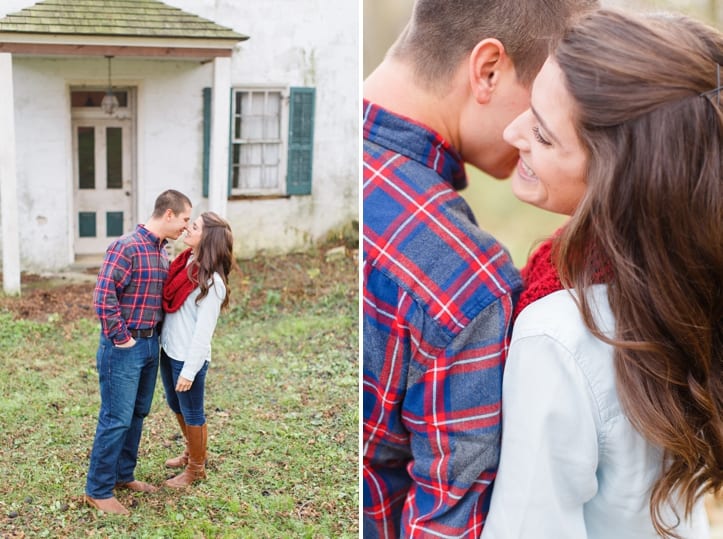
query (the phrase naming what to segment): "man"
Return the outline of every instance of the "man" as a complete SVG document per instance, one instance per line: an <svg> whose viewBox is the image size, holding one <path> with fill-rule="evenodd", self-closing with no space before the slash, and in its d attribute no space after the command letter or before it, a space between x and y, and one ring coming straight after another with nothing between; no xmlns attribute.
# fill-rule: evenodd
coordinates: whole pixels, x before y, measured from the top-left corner
<svg viewBox="0 0 723 539"><path fill-rule="evenodd" d="M176 240L186 228L190 218L192 204L186 195L174 190L167 190L157 197L152 217L134 231L116 240L108 247L98 278L94 293L94 305L101 322L101 335L96 359L100 386L101 404L86 484L85 501L102 512L125 515L130 513L113 495L113 488L124 488L139 492L154 492L156 487L135 479L134 475L143 421L149 412L155 387L159 357L159 325L162 321L162 288L167 276L169 264L165 246L168 239Z"/></svg>
<svg viewBox="0 0 723 539"><path fill-rule="evenodd" d="M456 191L466 186L465 162L497 178L508 178L518 161L517 151L502 140L503 128L528 107L531 83L568 18L597 4L592 0L515 0L416 0L410 22L364 85L364 191L363 427L364 537L478 537L482 530L499 456L502 369L507 349L513 305L522 283L504 247L477 227L473 213Z"/></svg>

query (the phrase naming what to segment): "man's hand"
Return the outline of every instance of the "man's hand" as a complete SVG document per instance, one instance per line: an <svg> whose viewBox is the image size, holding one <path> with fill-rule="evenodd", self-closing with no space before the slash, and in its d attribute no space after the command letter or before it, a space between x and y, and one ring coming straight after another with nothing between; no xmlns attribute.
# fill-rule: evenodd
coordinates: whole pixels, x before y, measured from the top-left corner
<svg viewBox="0 0 723 539"><path fill-rule="evenodd" d="M116 347L121 348L129 348L135 345L136 344L136 340L132 337L131 336L130 340L125 343L121 344L117 344Z"/></svg>
<svg viewBox="0 0 723 539"><path fill-rule="evenodd" d="M183 392L188 391L191 387L193 382L183 377L179 376L177 383L176 388L175 388L177 392Z"/></svg>

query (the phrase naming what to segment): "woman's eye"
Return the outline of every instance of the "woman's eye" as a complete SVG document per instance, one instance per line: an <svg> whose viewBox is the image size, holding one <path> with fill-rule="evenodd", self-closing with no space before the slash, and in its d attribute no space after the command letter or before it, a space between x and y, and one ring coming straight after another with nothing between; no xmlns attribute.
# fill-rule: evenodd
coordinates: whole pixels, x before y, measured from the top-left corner
<svg viewBox="0 0 723 539"><path fill-rule="evenodd" d="M532 129L533 134L536 140L543 145L547 146L551 146L552 144L542 136L540 132L539 127L535 126Z"/></svg>

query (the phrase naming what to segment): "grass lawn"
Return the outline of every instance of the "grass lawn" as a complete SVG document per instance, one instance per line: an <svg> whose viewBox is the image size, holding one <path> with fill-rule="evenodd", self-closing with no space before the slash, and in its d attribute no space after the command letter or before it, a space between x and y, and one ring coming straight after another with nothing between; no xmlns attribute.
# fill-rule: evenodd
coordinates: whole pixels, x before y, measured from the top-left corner
<svg viewBox="0 0 723 539"><path fill-rule="evenodd" d="M4 471L0 491L0 536L4 538L37 537L239 538L324 537L358 537L358 328L357 269L354 254L327 260L322 250L302 255L240 262L242 271L232 279L231 310L222 314L213 344L213 358L207 378L206 409L209 437L208 479L182 492L164 489L154 494L118 493L118 499L133 511L131 517L105 516L84 505L82 498L99 403L95 358L99 324L93 316L67 320L63 314L50 312L41 319L26 319L13 312L9 297L0 302L0 456ZM135 477L158 485L174 473L163 466L165 459L183 450L175 419L165 404L159 379L151 415L146 419Z"/></svg>

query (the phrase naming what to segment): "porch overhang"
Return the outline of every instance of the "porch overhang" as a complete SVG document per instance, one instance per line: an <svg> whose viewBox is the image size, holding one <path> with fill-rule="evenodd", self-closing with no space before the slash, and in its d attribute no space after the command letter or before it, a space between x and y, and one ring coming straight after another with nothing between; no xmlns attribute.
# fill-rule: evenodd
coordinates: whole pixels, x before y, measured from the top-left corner
<svg viewBox="0 0 723 539"><path fill-rule="evenodd" d="M43 0L16 13L11 13L0 20L0 52L34 55L70 55L93 56L98 55L129 56L186 57L207 59L230 55L236 43L246 40L248 36L199 16L168 5L159 0Z"/></svg>
<svg viewBox="0 0 723 539"><path fill-rule="evenodd" d="M188 60L206 62L219 57L229 57L233 54L234 48L240 40L197 39L179 38L149 38L106 36L73 36L38 34L24 34L5 32L0 32L0 53L5 52L18 56L56 57L87 57L108 56L134 58Z"/></svg>

